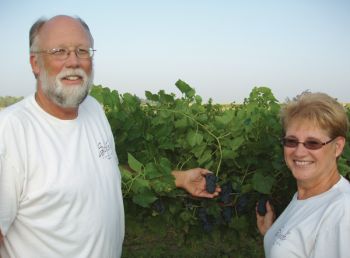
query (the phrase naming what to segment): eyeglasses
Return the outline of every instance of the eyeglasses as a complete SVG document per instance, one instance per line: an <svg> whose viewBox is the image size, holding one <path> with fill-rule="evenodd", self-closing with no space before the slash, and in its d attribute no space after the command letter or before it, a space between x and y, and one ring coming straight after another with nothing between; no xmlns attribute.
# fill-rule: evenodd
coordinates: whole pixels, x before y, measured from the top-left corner
<svg viewBox="0 0 350 258"><path fill-rule="evenodd" d="M301 142L296 139L292 138L282 138L281 141L283 145L284 146L290 148L295 148L297 147L299 143L303 144L305 148L312 150L316 150L321 148L325 145L333 141L335 138L328 140L330 141L322 142L320 141L315 139L311 140L306 140L305 142Z"/></svg>
<svg viewBox="0 0 350 258"><path fill-rule="evenodd" d="M36 51L32 51L32 53L42 53L51 55L53 57L58 60L64 60L68 59L70 53L73 52L75 53L76 57L78 57L80 59L88 59L93 57L94 53L97 50L90 48L77 48L73 50L70 50L66 48L52 48L54 49Z"/></svg>

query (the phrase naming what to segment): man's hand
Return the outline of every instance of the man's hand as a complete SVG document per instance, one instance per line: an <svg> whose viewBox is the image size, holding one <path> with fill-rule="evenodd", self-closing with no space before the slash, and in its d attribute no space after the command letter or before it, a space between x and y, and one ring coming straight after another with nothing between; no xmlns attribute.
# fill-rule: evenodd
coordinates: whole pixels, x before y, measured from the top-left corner
<svg viewBox="0 0 350 258"><path fill-rule="evenodd" d="M275 213L272 207L269 202L268 200L266 203L266 212L265 216L260 216L257 211L257 207L256 210L257 226L259 230L260 234L264 236L265 234L272 225L275 219Z"/></svg>
<svg viewBox="0 0 350 258"><path fill-rule="evenodd" d="M199 168L189 169L191 170L181 171L173 171L172 173L175 177L175 183L177 187L182 188L192 195L192 196L197 197L213 198L218 196L221 189L220 187L216 187L215 192L211 194L206 191L206 185L205 174L212 173L205 169Z"/></svg>

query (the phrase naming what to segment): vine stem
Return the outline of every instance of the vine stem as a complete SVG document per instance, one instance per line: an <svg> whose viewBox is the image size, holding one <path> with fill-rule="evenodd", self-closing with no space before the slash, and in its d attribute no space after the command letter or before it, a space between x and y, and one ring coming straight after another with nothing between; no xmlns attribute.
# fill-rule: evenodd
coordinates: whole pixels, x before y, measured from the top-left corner
<svg viewBox="0 0 350 258"><path fill-rule="evenodd" d="M168 112L180 114L190 119L200 126L210 135L215 139L218 145L219 153L219 160L218 164L215 175L218 176L220 169L223 156L222 151L221 143L218 137L213 133L204 125L191 116L185 113L180 111L167 109L163 108L154 108L155 110L162 111L168 111Z"/></svg>
<svg viewBox="0 0 350 258"><path fill-rule="evenodd" d="M142 174L139 174L137 175L130 180L130 184L126 192L126 195L130 192L133 185L135 181L138 177L142 176Z"/></svg>
<svg viewBox="0 0 350 258"><path fill-rule="evenodd" d="M183 167L183 166L194 156L190 155L181 165L179 168L180 168L181 171Z"/></svg>
<svg viewBox="0 0 350 258"><path fill-rule="evenodd" d="M247 167L244 173L243 177L241 181L241 184L242 186L246 177L249 173L248 172L249 168Z"/></svg>

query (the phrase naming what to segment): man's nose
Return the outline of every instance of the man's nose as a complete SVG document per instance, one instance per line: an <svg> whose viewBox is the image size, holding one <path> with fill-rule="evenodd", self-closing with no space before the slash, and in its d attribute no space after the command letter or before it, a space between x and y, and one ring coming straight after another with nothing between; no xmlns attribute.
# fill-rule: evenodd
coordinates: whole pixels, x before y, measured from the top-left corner
<svg viewBox="0 0 350 258"><path fill-rule="evenodd" d="M68 54L68 58L66 59L65 64L66 67L70 67L74 68L79 67L80 63L80 59L78 58L76 53L75 50L71 50Z"/></svg>

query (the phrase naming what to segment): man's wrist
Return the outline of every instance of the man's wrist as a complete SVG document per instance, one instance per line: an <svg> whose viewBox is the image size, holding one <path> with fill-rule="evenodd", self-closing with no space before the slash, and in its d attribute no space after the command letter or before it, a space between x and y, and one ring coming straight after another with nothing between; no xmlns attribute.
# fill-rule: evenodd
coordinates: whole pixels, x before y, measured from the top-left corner
<svg viewBox="0 0 350 258"><path fill-rule="evenodd" d="M183 188L184 186L184 175L186 175L182 172L184 171L172 171L172 173L175 178L175 186L179 188Z"/></svg>

